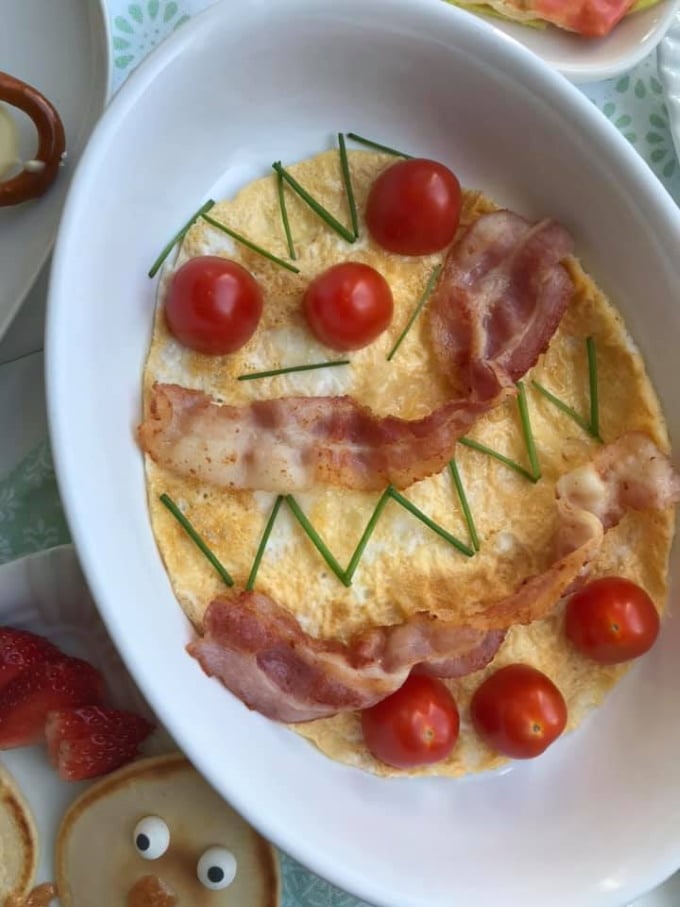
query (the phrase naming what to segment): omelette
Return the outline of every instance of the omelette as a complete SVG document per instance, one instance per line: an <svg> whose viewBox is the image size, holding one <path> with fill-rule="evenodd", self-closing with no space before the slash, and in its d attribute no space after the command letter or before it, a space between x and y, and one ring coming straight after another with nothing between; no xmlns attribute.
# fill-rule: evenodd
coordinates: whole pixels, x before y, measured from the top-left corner
<svg viewBox="0 0 680 907"><path fill-rule="evenodd" d="M434 268L447 252L408 258L388 252L374 244L361 217L371 184L395 159L382 153L351 151L348 157L360 220L358 241L350 245L334 233L293 192L286 196L299 273L288 272L200 219L186 233L176 263L161 274L152 338L143 378L145 416L154 383L182 385L232 405L292 396L351 396L379 415L415 419L426 415L451 398L450 380L437 368L427 330L427 307L416 318L391 362L386 357L405 328ZM574 285L573 297L548 348L523 381L543 478L536 483L481 451L458 443L455 459L480 541L479 551L468 558L392 500L384 507L349 588L340 583L286 507L281 506L259 568L255 589L283 604L311 636L342 641L369 627L398 623L419 612L450 608L453 591L464 622L465 603L506 597L527 577L544 571L551 564L551 541L556 527L555 486L560 476L590 461L600 445L534 387L535 380L580 413L589 411L589 387L586 338L594 337L599 377L600 432L605 442L631 431L643 431L666 453L669 443L661 409L641 357L618 312L573 256L565 263ZM148 502L153 531L178 601L198 631L210 601L244 588L276 495L271 492L227 489L171 471L145 456ZM628 665L602 666L577 653L563 638L563 606L557 605L547 617L524 626L512 626L493 661L484 670L447 682L461 713L461 736L444 761L403 772L373 758L363 741L359 713L351 711L291 726L331 758L381 775L426 774L453 776L495 768L506 762L475 734L469 722L469 700L485 676L514 661L532 665L552 678L568 703L569 729L574 728L624 674ZM262 318L252 338L234 354L209 357L185 348L170 335L162 309L173 269L201 254L223 256L243 264L262 285L265 302ZM371 265L387 279L395 301L392 323L374 342L352 353L348 365L239 382L239 375L337 359L309 331L300 303L309 281L333 264L350 260ZM606 534L589 576L623 575L645 588L661 612L665 606L668 558L674 529L673 511L630 512ZM348 563L380 496L375 491L319 486L295 494L299 505L340 565ZM288 257L274 174L257 180L213 208L210 216L280 257ZM448 469L414 483L403 494L446 531L467 543L468 527ZM516 399L507 399L476 421L468 437L529 468ZM328 151L287 169L342 223L348 218L338 152ZM162 493L171 496L235 580L231 591L159 500ZM497 206L479 191L464 190L460 231Z"/></svg>
<svg viewBox="0 0 680 907"><path fill-rule="evenodd" d="M535 28L544 28L548 25L589 38L601 38L606 36L626 17L658 4L659 0L586 0L504 0L447 0L453 4L460 6L472 12L488 15Z"/></svg>

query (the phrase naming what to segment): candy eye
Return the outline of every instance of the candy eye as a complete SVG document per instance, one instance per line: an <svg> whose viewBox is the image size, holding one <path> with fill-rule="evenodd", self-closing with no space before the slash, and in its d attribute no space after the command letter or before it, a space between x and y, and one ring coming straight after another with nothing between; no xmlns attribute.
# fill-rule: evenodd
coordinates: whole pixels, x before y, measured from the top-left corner
<svg viewBox="0 0 680 907"><path fill-rule="evenodd" d="M141 819L135 827L133 834L134 845L139 855L146 860L157 860L167 851L170 841L170 831L164 820L156 816L148 816Z"/></svg>
<svg viewBox="0 0 680 907"><path fill-rule="evenodd" d="M237 862L235 856L228 850L222 847L213 846L207 849L200 858L197 865L197 876L202 885L211 890L220 890L226 888L233 882L237 872Z"/></svg>

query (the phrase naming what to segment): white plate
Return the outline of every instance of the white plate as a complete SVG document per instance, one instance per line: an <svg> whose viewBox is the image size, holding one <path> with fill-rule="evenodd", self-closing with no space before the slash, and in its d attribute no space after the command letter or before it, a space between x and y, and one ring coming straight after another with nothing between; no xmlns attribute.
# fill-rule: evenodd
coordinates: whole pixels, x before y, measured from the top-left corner
<svg viewBox="0 0 680 907"><path fill-rule="evenodd" d="M0 625L20 627L48 638L70 655L87 659L102 672L114 707L134 710L155 720L126 671L107 634L86 587L72 546L63 546L21 559L0 567ZM35 746L2 752L0 762L9 769L17 781L35 817L39 838L39 862L36 879L37 883L54 881L53 850L59 824L70 803L88 786L88 782L70 783L61 781L47 760L44 746ZM144 744L143 753L150 756L174 751L175 747L164 731L158 729Z"/></svg>
<svg viewBox="0 0 680 907"><path fill-rule="evenodd" d="M507 772L455 782L439 779L385 781L330 761L285 728L252 713L200 670L183 649L192 632L173 595L148 523L142 459L133 438L140 415L140 380L151 329L155 284L145 275L160 248L218 183L229 192L268 169L273 159L292 161L325 147L337 129L350 129L452 164L463 180L530 216L553 216L571 227L584 262L618 303L661 391L672 437L680 439L680 398L677 391L680 212L634 149L582 94L526 50L475 18L435 0L245 0L216 5L177 32L141 66L112 102L88 146L66 207L55 254L48 311L47 382L52 441L63 499L86 576L114 640L154 710L202 772L264 835L323 876L374 904L404 907L471 905L478 907L617 907L651 888L680 864L680 723L676 720L680 689L680 620L667 620L655 652L637 664L593 719L538 759ZM93 197L105 215L93 231L90 217Z"/></svg>
<svg viewBox="0 0 680 907"><path fill-rule="evenodd" d="M670 127L677 155L680 156L680 12L677 12L665 37L659 46L658 57L660 77L664 87L665 98L668 110Z"/></svg>
<svg viewBox="0 0 680 907"><path fill-rule="evenodd" d="M54 185L43 198L0 210L0 338L4 333L46 259L53 244L63 204L73 172L91 131L105 104L109 91L109 44L106 18L99 0L0 0L0 69L20 78L42 91L56 107L64 124L67 141L67 160ZM30 153L35 146L34 132L27 119L21 116L21 138ZM91 217L98 217L94 209Z"/></svg>
<svg viewBox="0 0 680 907"><path fill-rule="evenodd" d="M488 22L505 34L519 41L574 83L585 83L603 80L619 75L630 69L647 56L662 39L678 7L678 0L665 0L653 7L627 17L607 36L600 39L583 38L556 28L535 29L504 21L497 18L485 17Z"/></svg>

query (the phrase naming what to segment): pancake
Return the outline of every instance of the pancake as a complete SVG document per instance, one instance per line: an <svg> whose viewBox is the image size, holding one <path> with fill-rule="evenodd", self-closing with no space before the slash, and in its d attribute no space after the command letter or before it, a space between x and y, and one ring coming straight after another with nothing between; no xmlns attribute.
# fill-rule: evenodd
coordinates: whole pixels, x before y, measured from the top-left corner
<svg viewBox="0 0 680 907"><path fill-rule="evenodd" d="M554 489L559 476L589 460L599 445L532 388L532 379L543 384L580 412L588 412L588 372L584 340L595 337L599 372L601 434L607 442L632 429L646 432L665 451L668 439L660 407L641 358L619 314L575 258L567 262L577 290L549 349L524 379L543 478L535 485L491 458L459 444L456 458L481 540L481 551L467 559L393 502L386 506L349 589L342 587L284 506L280 510L255 586L291 610L308 633L344 640L368 626L397 622L420 610L457 609L464 624L466 603L499 599L514 589L522 579L549 566L555 518ZM381 415L392 414L411 419L425 415L453 395L447 379L437 371L427 332L427 308L422 312L391 363L385 357L403 329L433 269L445 253L409 259L383 251L371 241L362 219L359 242L348 246L292 194L286 198L301 274L294 275L231 241L203 221L192 227L183 244L177 264L202 253L235 258L251 271L263 287L266 309L252 340L231 356L209 358L185 349L169 335L161 310L169 273L161 281L153 337L144 374L145 398L155 380L199 389L233 405L281 396L349 394ZM225 490L173 475L146 458L146 478L152 527L178 601L197 628L211 599L230 592L159 501L159 494L168 493L183 509L242 589L275 497L270 493ZM462 731L457 745L447 760L410 773L453 776L496 767L504 761L472 733L467 716L470 696L489 671L516 660L531 664L550 675L566 697L573 729L627 669L594 665L567 647L562 634L562 615L558 608L549 618L525 627L513 627L489 669L449 683L461 711ZM235 377L244 373L337 358L310 335L299 302L309 281L332 264L349 259L372 265L387 278L395 300L393 324L372 344L351 354L351 365L240 383ZM591 575L622 574L645 587L661 611L665 604L667 563L674 525L672 512L629 513L607 536ZM339 562L346 565L378 499L378 493L321 487L295 497ZM249 184L234 199L218 203L210 214L278 256L287 257L274 176ZM381 774L404 774L374 760L364 746L357 713L348 713L294 727L332 758ZM467 542L467 528L447 471L411 485L405 495L443 527ZM337 152L328 152L290 167L290 172L343 223L347 216ZM521 463L527 462L516 401L510 400L478 421L469 436ZM395 158L367 152L350 152L350 167L360 213L373 180ZM478 191L465 191L461 229L496 206Z"/></svg>
<svg viewBox="0 0 680 907"><path fill-rule="evenodd" d="M30 890L35 876L38 856L38 837L33 817L16 783L10 774L4 767L0 766L0 905L12 905L21 903Z"/></svg>
<svg viewBox="0 0 680 907"><path fill-rule="evenodd" d="M193 907L276 907L280 903L277 858L273 848L265 841L216 794L180 753L134 762L91 787L70 807L60 826L56 846L56 877L62 907L140 907L147 904L170 905L176 903ZM218 845L232 852L237 862L236 876L231 885L219 891L205 889L198 880L196 870L199 859L207 849ZM136 851L133 840L136 825L143 817L162 817L170 830L170 843L164 855L155 860L144 859ZM176 900L151 900L143 880L151 874L175 895Z"/></svg>

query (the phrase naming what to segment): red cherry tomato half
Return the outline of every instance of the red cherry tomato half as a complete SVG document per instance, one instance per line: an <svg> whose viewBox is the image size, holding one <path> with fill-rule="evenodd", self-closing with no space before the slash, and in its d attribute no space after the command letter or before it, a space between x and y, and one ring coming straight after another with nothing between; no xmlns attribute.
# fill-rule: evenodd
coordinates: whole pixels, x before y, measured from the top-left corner
<svg viewBox="0 0 680 907"><path fill-rule="evenodd" d="M568 638L579 652L602 664L617 664L636 658L649 650L658 636L660 624L659 616L654 603L644 589L629 580L619 577L605 577L591 582L571 597L566 607L565 620L565 631Z"/></svg>
<svg viewBox="0 0 680 907"><path fill-rule="evenodd" d="M385 763L398 768L407 768L437 762L445 758L452 750L457 740L459 731L459 715L455 701L446 686L436 678L423 675L410 675L401 688L374 706L363 711L361 716L364 739L370 752L378 759Z"/></svg>
<svg viewBox="0 0 680 907"><path fill-rule="evenodd" d="M389 325L393 312L393 299L389 285L380 273L368 265L354 262L346 262L331 267L314 279L308 287L303 300L303 306L310 328L318 340L335 350L344 351L357 349L367 345L377 338Z"/></svg>
<svg viewBox="0 0 680 907"><path fill-rule="evenodd" d="M263 309L262 292L260 286L250 273L238 263L214 256L201 256L189 260L178 269L171 279L165 307L166 321L171 334L184 345L198 352L213 355L222 355L236 351L248 341L256 330Z"/></svg>
<svg viewBox="0 0 680 907"><path fill-rule="evenodd" d="M564 730L567 718L567 708L563 696L553 682L543 673L527 665L514 664L500 669L486 679L473 695L470 708L473 726L479 735L491 748L504 755L517 759L532 758L544 752Z"/></svg>
<svg viewBox="0 0 680 907"><path fill-rule="evenodd" d="M370 189L365 212L368 229L376 243L386 250L408 256L424 255L443 250L453 239L460 220L461 200L460 185L455 175L445 165L426 159L411 159L396 163L384 171L376 180Z"/></svg>

